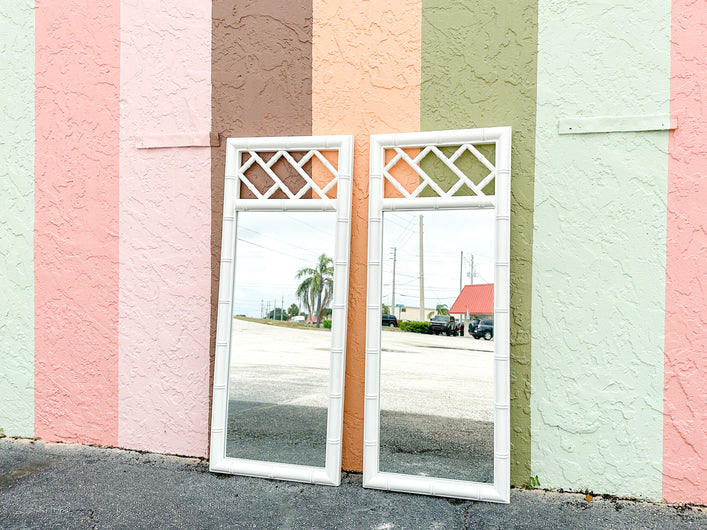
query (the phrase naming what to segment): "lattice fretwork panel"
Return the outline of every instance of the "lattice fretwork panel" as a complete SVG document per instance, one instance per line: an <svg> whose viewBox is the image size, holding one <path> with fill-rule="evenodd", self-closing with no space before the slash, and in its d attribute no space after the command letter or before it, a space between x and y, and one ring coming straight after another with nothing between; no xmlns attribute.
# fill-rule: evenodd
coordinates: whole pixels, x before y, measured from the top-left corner
<svg viewBox="0 0 707 530"><path fill-rule="evenodd" d="M286 150L268 151L247 150L242 152L238 176L241 184L240 195L242 199L336 199L336 186L338 179L338 151L312 149L305 151Z"/></svg>
<svg viewBox="0 0 707 530"><path fill-rule="evenodd" d="M395 147L385 148L385 164L382 172L386 182L386 197L414 198L419 197L449 197L474 195L481 196L494 195L496 170L491 160L494 160L495 144L484 144L462 143L455 146L420 145L417 149Z"/></svg>

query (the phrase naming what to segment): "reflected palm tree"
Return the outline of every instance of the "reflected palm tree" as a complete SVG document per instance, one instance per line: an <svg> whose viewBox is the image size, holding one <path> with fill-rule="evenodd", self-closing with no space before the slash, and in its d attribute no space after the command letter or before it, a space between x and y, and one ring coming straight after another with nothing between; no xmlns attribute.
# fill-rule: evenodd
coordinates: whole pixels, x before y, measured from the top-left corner
<svg viewBox="0 0 707 530"><path fill-rule="evenodd" d="M437 314L442 315L447 315L449 314L449 310L447 304L439 304L436 306L436 310Z"/></svg>
<svg viewBox="0 0 707 530"><path fill-rule="evenodd" d="M306 267L299 270L295 278L302 281L297 288L296 293L297 297L306 305L310 316L316 315L316 327L319 328L322 319L322 315L330 303L333 293L333 275L334 271L333 260L325 254L319 256L316 266L313 268Z"/></svg>

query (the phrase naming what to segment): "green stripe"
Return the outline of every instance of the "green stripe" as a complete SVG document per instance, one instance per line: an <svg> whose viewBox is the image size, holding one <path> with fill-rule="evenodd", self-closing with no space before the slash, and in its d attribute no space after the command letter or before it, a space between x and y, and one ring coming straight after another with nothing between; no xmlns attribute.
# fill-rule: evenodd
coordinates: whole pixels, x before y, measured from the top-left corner
<svg viewBox="0 0 707 530"><path fill-rule="evenodd" d="M622 132L587 134L557 134L560 118L658 115L669 113L670 4L668 0L593 2L560 2L541 0L539 14L538 92L533 280L532 425L532 468L542 486L594 491L630 496L661 497L662 451L662 411L668 132Z"/></svg>
<svg viewBox="0 0 707 530"><path fill-rule="evenodd" d="M33 255L34 186L34 2L30 0L19 0L0 4L0 76L3 85L0 91L0 198L0 292L3 298L0 304L0 419L0 428L5 435L32 437L34 432L34 282Z"/></svg>
<svg viewBox="0 0 707 530"><path fill-rule="evenodd" d="M536 92L537 0L519 0L514 2L446 0L422 0L422 61L421 130L428 130L512 125L513 129L511 250L511 481L516 485L528 480L530 472L530 365L531 279Z"/></svg>

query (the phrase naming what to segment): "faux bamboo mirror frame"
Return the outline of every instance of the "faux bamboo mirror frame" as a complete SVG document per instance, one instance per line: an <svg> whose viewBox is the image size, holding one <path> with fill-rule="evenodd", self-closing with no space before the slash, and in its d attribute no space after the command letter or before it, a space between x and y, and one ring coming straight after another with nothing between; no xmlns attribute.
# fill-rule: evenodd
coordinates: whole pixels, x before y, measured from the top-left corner
<svg viewBox="0 0 707 530"><path fill-rule="evenodd" d="M369 223L368 261L363 486L369 488L505 503L509 502L510 488L509 296L510 192L511 127L377 135L371 136L370 151ZM381 470L381 393L383 372L388 379L395 378L391 371L382 372L382 362L401 354L400 370L409 370L414 354L382 347L382 335L391 336L391 331L382 332L382 301L384 219L400 212L425 213L430 216L453 211L463 214L484 211L490 216L494 240L490 243L494 281L492 285L494 346L484 361L491 378L488 394L488 413L493 419L488 452L493 480L488 482L446 477L433 476L441 470L433 463L423 472L411 473ZM462 156L470 159L482 170L472 179L458 166ZM449 187L437 185L434 171L444 172L456 182ZM416 376L419 383L429 385L428 375L421 370ZM407 181L401 182L395 172L402 169ZM490 162L481 151L494 152ZM425 311L424 297L421 298L420 315ZM434 352L438 346L430 345L427 353ZM420 245L422 245L422 226L420 226ZM428 411L435 405L425 404ZM388 432L396 432L393 426Z"/></svg>
<svg viewBox="0 0 707 530"><path fill-rule="evenodd" d="M229 138L226 142L223 224L213 392L210 458L210 471L329 485L340 484L343 416L343 396L346 341L353 147L353 136L319 136L315 137ZM243 260L254 259L265 247L243 249L245 242L239 230L255 226L262 232L267 232L267 226L280 226L289 231L292 218L303 215L314 217L301 232L313 246L327 243L335 257L326 259L331 308L330 346L323 345L324 354L317 354L325 375L319 387L326 417L322 422L325 432L316 432L316 446L321 449L323 466L284 460L261 458L262 454L280 456L277 452L233 451L234 444L246 445L238 429L250 418L243 411L243 401L232 397L240 392L247 394L249 382L256 386L269 378L269 366L285 375L291 364L279 364L285 357L303 353L295 350L284 342L268 351L259 349L258 344L234 338L238 325L260 326L275 331L275 327L235 319L234 308L238 308L238 285L255 281L247 275ZM238 358L260 364L259 371L253 371L249 379L238 379L239 366L252 366L237 362ZM244 224L246 219L258 215L275 218L276 223ZM323 217L329 219L332 237L323 236L316 231ZM281 403L260 403L258 408L263 415L276 409ZM284 305L272 308L273 319L284 320ZM284 423L294 423L287 410L278 417ZM300 440L274 440L296 445ZM312 349L304 340L300 349ZM309 360L318 352L306 351ZM270 422L264 415L262 425L267 427ZM271 276L261 276L261 281L270 281ZM321 315L320 311L316 318L318 328ZM278 244L287 243L281 235ZM289 252L291 258L298 258L295 252ZM305 320L297 310L296 318ZM270 396L265 401L278 401ZM255 183L254 172L260 181Z"/></svg>

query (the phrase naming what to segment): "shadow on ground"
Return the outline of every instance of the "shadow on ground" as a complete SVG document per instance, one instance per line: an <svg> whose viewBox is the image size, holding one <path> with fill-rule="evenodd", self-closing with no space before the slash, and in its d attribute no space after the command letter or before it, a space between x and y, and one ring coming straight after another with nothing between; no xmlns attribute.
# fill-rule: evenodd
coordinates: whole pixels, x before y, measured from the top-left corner
<svg viewBox="0 0 707 530"><path fill-rule="evenodd" d="M493 423L466 419L387 411L381 412L380 431L381 442L380 471L484 482L493 482ZM325 463L325 450L327 410L323 408L248 401L231 400L229 404L226 455L230 457L323 467Z"/></svg>

